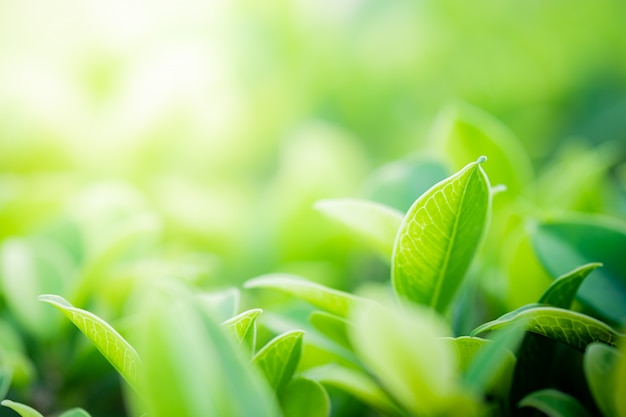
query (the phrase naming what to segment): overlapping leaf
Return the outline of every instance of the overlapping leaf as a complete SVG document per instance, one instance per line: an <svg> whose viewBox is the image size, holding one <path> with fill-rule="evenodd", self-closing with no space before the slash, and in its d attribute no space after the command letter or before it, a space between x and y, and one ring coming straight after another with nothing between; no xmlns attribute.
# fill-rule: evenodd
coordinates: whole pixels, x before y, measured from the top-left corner
<svg viewBox="0 0 626 417"><path fill-rule="evenodd" d="M429 306L441 313L445 312L462 281L484 232L490 210L491 194L487 177L480 166L485 158L480 158L477 162L471 163L459 172L434 186L419 198L412 206L404 219L396 238L392 260L392 280L395 291L401 296L417 303Z"/></svg>
<svg viewBox="0 0 626 417"><path fill-rule="evenodd" d="M547 304L552 306L566 309L570 307L576 296L576 294L580 286L588 275L595 269L603 265L600 263L591 263L582 266L556 279L544 293L538 303Z"/></svg>
<svg viewBox="0 0 626 417"><path fill-rule="evenodd" d="M236 339L241 343L241 342L250 338L253 340L255 335L251 334L255 332L255 323L258 316L262 313L262 309L252 309L241 313L222 323L225 328L230 330L234 334Z"/></svg>
<svg viewBox="0 0 626 417"><path fill-rule="evenodd" d="M295 330L280 335L270 341L254 356L253 360L265 374L266 378L272 387L276 392L280 392L289 382L293 376L297 367L302 351L302 340L304 332L300 330Z"/></svg>

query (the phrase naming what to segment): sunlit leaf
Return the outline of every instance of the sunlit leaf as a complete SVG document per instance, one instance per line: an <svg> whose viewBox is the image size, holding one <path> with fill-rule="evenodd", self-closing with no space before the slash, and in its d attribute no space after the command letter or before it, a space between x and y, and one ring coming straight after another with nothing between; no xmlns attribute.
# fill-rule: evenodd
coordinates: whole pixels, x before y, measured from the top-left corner
<svg viewBox="0 0 626 417"><path fill-rule="evenodd" d="M600 263L592 263L590 264L584 265L556 279L545 292L539 300L539 303L548 304L552 306L566 309L570 307L576 296L576 294L580 286L588 275L595 269L603 265Z"/></svg>
<svg viewBox="0 0 626 417"><path fill-rule="evenodd" d="M299 362L302 351L302 339L305 332L298 330L294 330L280 335L270 341L254 356L253 361L263 372L271 386L276 392L280 392L292 378Z"/></svg>
<svg viewBox="0 0 626 417"><path fill-rule="evenodd" d="M16 412L22 417L43 417L43 415L34 409L29 406L9 400L3 400L0 404L4 406L12 409Z"/></svg>
<svg viewBox="0 0 626 417"><path fill-rule="evenodd" d="M400 416L404 414L398 407L372 378L359 370L347 368L336 364L330 364L311 369L306 372L307 377L313 378L323 384L335 387L350 394L364 403L369 405L378 410L386 416Z"/></svg>
<svg viewBox="0 0 626 417"><path fill-rule="evenodd" d="M591 415L574 397L554 389L546 389L534 392L528 395L518 403L518 407L532 407L540 411L549 417L591 417Z"/></svg>
<svg viewBox="0 0 626 417"><path fill-rule="evenodd" d="M521 321L525 323L525 329L563 343L580 351L584 351L587 345L594 342L601 342L611 345L615 345L626 337L601 321L584 314L565 309L544 306L539 304L525 306L504 315L496 320L484 324L478 327L471 334L476 335L508 326Z"/></svg>
<svg viewBox="0 0 626 417"><path fill-rule="evenodd" d="M365 302L363 299L348 293L329 288L319 284L311 282L296 276L287 274L268 274L251 279L244 284L244 288L269 288L281 291L303 300L319 308L344 318L354 306L359 303Z"/></svg>
<svg viewBox="0 0 626 417"><path fill-rule="evenodd" d="M626 245L626 225L621 221L593 216L585 216L581 215L558 221L547 221L537 224L533 231L533 244L538 257L549 272L556 277L582 265L594 262L601 262L604 266L592 272L581 285L577 297L603 318L617 324L625 323L626 319L626 257L623 252Z"/></svg>
<svg viewBox="0 0 626 417"><path fill-rule="evenodd" d="M77 308L73 306L63 298L57 295L46 294L38 297L40 301L46 302L52 305L58 309L79 328L81 332L85 335L122 376L133 388L137 388L139 368L141 366L139 357L134 349L119 333L103 320L90 312Z"/></svg>
<svg viewBox="0 0 626 417"><path fill-rule="evenodd" d="M607 416L617 416L615 400L616 392L615 386L616 380L616 371L621 355L619 351L602 343L592 343L587 348L584 356L583 367L588 386L599 409Z"/></svg>
<svg viewBox="0 0 626 417"><path fill-rule="evenodd" d="M349 324L346 320L337 316L323 312L315 311L308 317L311 324L324 335L344 347L351 349L347 328Z"/></svg>
<svg viewBox="0 0 626 417"><path fill-rule="evenodd" d="M351 317L354 326L350 328L350 339L358 356L380 382L384 388L408 410L417 415L434 415L451 405L451 399L458 393L456 359L450 345L440 337L446 336L449 331L443 320L428 311L407 306L386 308L380 305L372 304L357 308Z"/></svg>
<svg viewBox="0 0 626 417"><path fill-rule="evenodd" d="M385 259L389 260L392 254L395 238L404 216L402 212L384 205L366 200L346 199L336 199L332 200L323 200L316 203L314 207L319 211L343 225L356 237L368 243L382 255Z"/></svg>
<svg viewBox="0 0 626 417"><path fill-rule="evenodd" d="M196 295L200 302L199 304L215 317L215 321L225 321L237 314L239 309L240 297L240 291L236 288L228 288L223 290L203 293Z"/></svg>
<svg viewBox="0 0 626 417"><path fill-rule="evenodd" d="M89 413L83 409L79 408L73 408L62 413L59 417L90 417Z"/></svg>
<svg viewBox="0 0 626 417"><path fill-rule="evenodd" d="M252 309L247 311L243 312L232 318L223 322L222 324L225 328L230 330L235 336L240 343L249 338L254 339L255 323L258 316L262 313L262 309Z"/></svg>
<svg viewBox="0 0 626 417"><path fill-rule="evenodd" d="M313 380L302 378L298 378L291 381L284 389L280 397L280 404L284 417L328 417L330 414L330 400L325 388Z"/></svg>
<svg viewBox="0 0 626 417"><path fill-rule="evenodd" d="M463 170L434 186L417 200L406 215L395 242L392 260L392 280L395 291L401 296L420 304L428 305L441 313L445 312L460 285L483 234L490 209L491 195L488 180L480 165L484 158L466 166Z"/></svg>

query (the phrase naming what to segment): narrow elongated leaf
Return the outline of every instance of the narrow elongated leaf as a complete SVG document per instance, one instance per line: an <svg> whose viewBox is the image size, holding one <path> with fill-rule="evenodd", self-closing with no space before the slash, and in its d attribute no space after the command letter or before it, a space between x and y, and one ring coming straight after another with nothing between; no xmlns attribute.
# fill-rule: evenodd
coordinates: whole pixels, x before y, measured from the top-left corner
<svg viewBox="0 0 626 417"><path fill-rule="evenodd" d="M348 368L334 364L329 364L308 370L305 375L326 385L332 386L350 394L364 403L369 405L378 410L385 416L401 416L404 414L374 380L366 374L358 370Z"/></svg>
<svg viewBox="0 0 626 417"><path fill-rule="evenodd" d="M290 382L285 388L280 398L280 404L284 417L328 417L330 413L330 400L327 392L319 383L309 379L301 378L297 378Z"/></svg>
<svg viewBox="0 0 626 417"><path fill-rule="evenodd" d="M271 386L276 392L280 392L292 378L299 362L302 351L302 340L304 332L299 330L295 330L280 335L268 342L253 358L253 362L258 365L265 375Z"/></svg>
<svg viewBox="0 0 626 417"><path fill-rule="evenodd" d="M484 324L476 328L471 334L476 335L511 325L520 321L525 322L525 329L563 343L580 351L584 351L587 345L594 342L601 342L611 345L615 345L626 337L601 321L580 313L565 309L544 306L539 304L525 306L507 314L498 319Z"/></svg>
<svg viewBox="0 0 626 417"><path fill-rule="evenodd" d="M583 364L584 373L589 387L595 401L598 407L605 416L617 416L615 400L616 392L615 388L616 378L616 371L621 355L619 351L602 343L592 343L586 348Z"/></svg>
<svg viewBox="0 0 626 417"><path fill-rule="evenodd" d="M281 291L303 300L319 308L342 317L346 317L352 307L356 304L366 302L366 300L348 293L329 288L319 284L308 281L297 276L286 274L269 274L254 278L244 283L244 288L269 288Z"/></svg>
<svg viewBox="0 0 626 417"><path fill-rule="evenodd" d="M351 349L347 328L349 324L346 320L337 316L323 312L315 311L310 315L309 320L314 327L321 332L321 333L342 346Z"/></svg>
<svg viewBox="0 0 626 417"><path fill-rule="evenodd" d="M582 284L578 292L578 298L602 318L617 325L622 325L626 320L626 257L623 252L626 245L626 224L619 220L587 215L571 216L561 221L547 221L537 224L532 231L533 243L537 256L548 271L555 277L582 265L592 262L601 262L604 266L592 272Z"/></svg>
<svg viewBox="0 0 626 417"><path fill-rule="evenodd" d="M556 279L541 297L538 303L547 304L552 306L566 309L570 307L576 296L576 294L580 286L588 275L595 269L603 265L600 263L591 263L582 266Z"/></svg>
<svg viewBox="0 0 626 417"><path fill-rule="evenodd" d="M466 166L463 170L432 187L415 202L405 217L396 239L392 259L392 282L396 293L417 303L432 307L440 313L444 313L460 285L483 235L491 205L491 196L488 180L480 165L486 158L482 157L477 161Z"/></svg>
<svg viewBox="0 0 626 417"><path fill-rule="evenodd" d="M0 369L0 400L4 399L11 385L13 373L11 369L4 364Z"/></svg>
<svg viewBox="0 0 626 417"><path fill-rule="evenodd" d="M4 406L12 409L16 412L23 417L43 417L43 415L36 410L29 406L9 400L3 400L0 404Z"/></svg>
<svg viewBox="0 0 626 417"><path fill-rule="evenodd" d="M80 330L94 345L132 387L136 389L138 380L140 361L139 357L134 349L119 333L103 320L90 312L74 307L62 297L55 295L47 294L37 297L41 301L46 302L52 305L58 309L71 321L77 326Z"/></svg>
<svg viewBox="0 0 626 417"><path fill-rule="evenodd" d="M230 330L235 336L235 337L240 343L246 340L250 337L250 333L254 333L255 329L255 323L258 316L262 313L262 309L251 309L240 314L222 323L225 328Z"/></svg>
<svg viewBox="0 0 626 417"><path fill-rule="evenodd" d="M519 402L518 407L532 407L540 411L549 417L591 417L591 415L574 397L554 389L547 389L531 393Z"/></svg>
<svg viewBox="0 0 626 417"><path fill-rule="evenodd" d="M89 413L83 409L79 408L73 408L62 413L59 417L90 417Z"/></svg>
<svg viewBox="0 0 626 417"><path fill-rule="evenodd" d="M332 200L323 200L316 203L314 207L320 212L342 224L358 238L369 244L381 254L385 259L389 260L392 254L395 238L404 216L402 212L385 205L365 200L347 199L336 199Z"/></svg>

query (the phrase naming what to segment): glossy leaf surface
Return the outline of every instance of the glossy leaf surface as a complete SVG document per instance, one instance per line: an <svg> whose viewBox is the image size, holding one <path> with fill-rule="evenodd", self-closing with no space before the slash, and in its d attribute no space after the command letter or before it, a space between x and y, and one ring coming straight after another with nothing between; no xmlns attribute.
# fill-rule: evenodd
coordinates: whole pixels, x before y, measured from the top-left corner
<svg viewBox="0 0 626 417"><path fill-rule="evenodd" d="M293 376L298 365L302 351L302 340L304 332L299 330L295 330L280 335L268 342L253 358L253 362L258 365L266 377L270 385L276 392L280 392L289 382Z"/></svg>
<svg viewBox="0 0 626 417"><path fill-rule="evenodd" d="M418 199L410 209L403 222L396 239L392 259L392 283L397 294L414 302L431 307L440 313L444 313L459 287L482 237L490 209L491 194L487 177L480 166L483 159L468 165L458 173L435 185Z"/></svg>
<svg viewBox="0 0 626 417"><path fill-rule="evenodd" d="M77 326L80 330L94 345L132 387L137 388L139 369L141 365L139 357L134 349L119 333L103 320L90 312L77 308L73 306L63 298L57 295L46 294L38 297L40 301L46 302L52 305L58 309L71 321Z"/></svg>

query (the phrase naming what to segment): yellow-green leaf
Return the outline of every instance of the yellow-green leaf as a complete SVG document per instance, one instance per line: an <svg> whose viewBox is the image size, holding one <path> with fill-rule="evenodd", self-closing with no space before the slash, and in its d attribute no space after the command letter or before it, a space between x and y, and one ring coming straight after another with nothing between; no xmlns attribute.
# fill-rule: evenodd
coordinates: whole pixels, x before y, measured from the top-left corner
<svg viewBox="0 0 626 417"><path fill-rule="evenodd" d="M255 323L258 316L262 313L262 309L252 309L241 313L223 322L222 325L233 333L237 341L242 342L248 338L255 330Z"/></svg>
<svg viewBox="0 0 626 417"><path fill-rule="evenodd" d="M22 417L43 417L43 415L31 407L24 404L19 403L9 400L3 400L0 404L4 406L12 409L16 412Z"/></svg>
<svg viewBox="0 0 626 417"><path fill-rule="evenodd" d="M253 362L256 363L265 375L269 383L276 392L280 392L289 382L293 376L299 362L302 351L302 340L304 332L300 330L295 330L280 335L268 342L253 358Z"/></svg>
<svg viewBox="0 0 626 417"><path fill-rule="evenodd" d="M283 417L328 417L330 413L330 399L325 389L317 382L309 379L301 378L297 378L290 382L285 388L280 398L280 403L283 413Z"/></svg>

